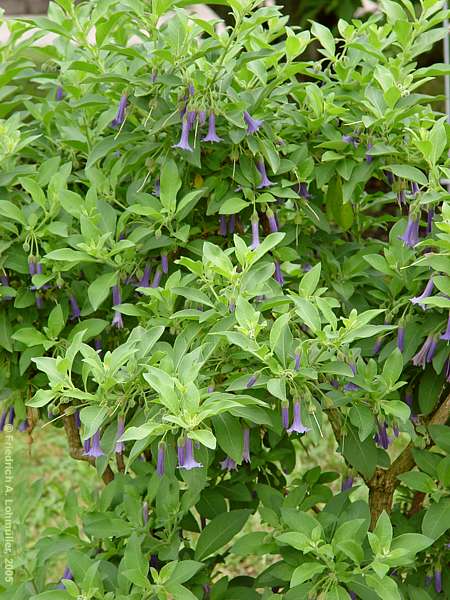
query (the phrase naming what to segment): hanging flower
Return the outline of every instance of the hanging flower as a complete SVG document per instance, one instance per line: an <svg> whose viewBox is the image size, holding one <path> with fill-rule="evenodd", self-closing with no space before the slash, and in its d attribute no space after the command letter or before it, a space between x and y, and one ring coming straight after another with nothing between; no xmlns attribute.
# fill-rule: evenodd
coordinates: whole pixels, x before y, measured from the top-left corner
<svg viewBox="0 0 450 600"><path fill-rule="evenodd" d="M78 410L77 408L74 414L75 426L76 424L77 429L80 429L81 425L80 412L79 408Z"/></svg>
<svg viewBox="0 0 450 600"><path fill-rule="evenodd" d="M65 569L62 577L61 580L73 580L73 575L69 567L66 567ZM65 584L61 582L57 587L56 589L58 589L62 590L66 589Z"/></svg>
<svg viewBox="0 0 450 600"><path fill-rule="evenodd" d="M183 438L179 438L177 444L177 451L178 465L180 469L184 464L185 458L185 450L186 446L185 439Z"/></svg>
<svg viewBox="0 0 450 600"><path fill-rule="evenodd" d="M285 402L283 402L281 406L281 415L282 425L285 430L289 430L289 403Z"/></svg>
<svg viewBox="0 0 450 600"><path fill-rule="evenodd" d="M297 372L300 368L300 352L298 351L296 351L295 356L295 360L294 368Z"/></svg>
<svg viewBox="0 0 450 600"><path fill-rule="evenodd" d="M142 276L138 283L138 287L147 288L149 287L149 283L150 279L151 269L150 265L146 265Z"/></svg>
<svg viewBox="0 0 450 600"><path fill-rule="evenodd" d="M250 429L248 428L244 428L243 433L243 443L242 462L250 463L251 462L250 455Z"/></svg>
<svg viewBox="0 0 450 600"><path fill-rule="evenodd" d="M305 199L309 199L312 197L310 193L309 192L307 183L303 182L300 182L298 188L298 194L304 198Z"/></svg>
<svg viewBox="0 0 450 600"><path fill-rule="evenodd" d="M157 473L159 477L163 477L165 470L165 451L166 447L165 442L161 441L158 445L157 462Z"/></svg>
<svg viewBox="0 0 450 600"><path fill-rule="evenodd" d="M211 112L209 116L209 123L207 135L203 138L202 139L203 141L208 142L217 143L223 141L222 138L217 135L216 130L216 117L214 113L215 112Z"/></svg>
<svg viewBox="0 0 450 600"><path fill-rule="evenodd" d="M402 353L404 352L405 340L405 330L404 326L399 326L397 332L397 347L400 351Z"/></svg>
<svg viewBox="0 0 450 600"><path fill-rule="evenodd" d="M369 162L369 164L373 162L373 158L370 153L370 149L371 150L373 146L372 143L369 142L367 145L367 150L365 155L365 159L368 164Z"/></svg>
<svg viewBox="0 0 450 600"><path fill-rule="evenodd" d="M213 383L209 385L207 389L207 392L210 394L214 392L215 388L214 384Z"/></svg>
<svg viewBox="0 0 450 600"><path fill-rule="evenodd" d="M125 112L127 105L127 95L124 93L121 97L118 108L117 113L115 117L111 123L112 128L116 128L120 126L124 123L125 117Z"/></svg>
<svg viewBox="0 0 450 600"><path fill-rule="evenodd" d="M80 318L81 314L80 308L79 307L75 296L74 295L70 295L69 300L71 308L71 319L74 320Z"/></svg>
<svg viewBox="0 0 450 600"><path fill-rule="evenodd" d="M280 286L284 286L284 278L282 274L280 262L276 260L274 262L275 267L274 276L274 277L277 282Z"/></svg>
<svg viewBox="0 0 450 600"><path fill-rule="evenodd" d="M229 471L233 470L237 470L237 465L235 461L231 458L230 457L226 457L223 461L220 462L221 469Z"/></svg>
<svg viewBox="0 0 450 600"><path fill-rule="evenodd" d="M245 123L246 123L247 127L247 134L253 134L257 132L263 124L263 120L260 120L252 118L250 114L246 111L244 111L243 115Z"/></svg>
<svg viewBox="0 0 450 600"><path fill-rule="evenodd" d="M112 298L113 306L117 306L117 305L121 304L121 293L119 285L115 285L112 289ZM112 326L122 330L124 326L122 315L120 312L116 310L114 314L112 322Z"/></svg>
<svg viewBox="0 0 450 600"><path fill-rule="evenodd" d="M125 426L124 417L119 415L117 425L116 440L118 440L123 434L125 430ZM125 449L125 445L123 441L116 441L115 449L115 453L118 454L123 454L123 453Z"/></svg>
<svg viewBox="0 0 450 600"><path fill-rule="evenodd" d="M102 450L100 446L100 430L97 430L92 437L90 441L90 447L87 452L83 453L86 455L95 458L97 458L104 455L104 452Z"/></svg>
<svg viewBox="0 0 450 600"><path fill-rule="evenodd" d="M353 478L350 476L348 477L342 481L341 488L341 492L346 491L352 489L353 485Z"/></svg>
<svg viewBox="0 0 450 600"><path fill-rule="evenodd" d="M434 586L436 593L441 593L442 591L442 572L440 566L437 566L434 573Z"/></svg>
<svg viewBox="0 0 450 600"><path fill-rule="evenodd" d="M163 253L161 256L161 268L163 273L166 274L168 273L169 265L168 257L167 254Z"/></svg>
<svg viewBox="0 0 450 600"><path fill-rule="evenodd" d="M430 277L430 278L422 294L419 296L411 298L411 303L416 304L417 304L424 310L426 309L426 305L422 304L422 301L427 298L432 294L434 287L433 277Z"/></svg>
<svg viewBox="0 0 450 600"><path fill-rule="evenodd" d="M197 113L197 119L200 125L204 125L204 124L206 121L206 111L204 110L202 110Z"/></svg>
<svg viewBox="0 0 450 600"><path fill-rule="evenodd" d="M389 446L391 442L390 438L388 437L387 430L387 423L385 422L382 423L378 422L378 433L374 435L374 440L377 445L382 448L386 450Z"/></svg>
<svg viewBox="0 0 450 600"><path fill-rule="evenodd" d="M417 183L416 182L412 182L411 185L411 192L414 198L419 192L419 188Z"/></svg>
<svg viewBox="0 0 450 600"><path fill-rule="evenodd" d="M433 208L430 208L427 212L427 219L426 234L429 235L431 234L432 230L434 216L435 212Z"/></svg>
<svg viewBox="0 0 450 600"><path fill-rule="evenodd" d="M36 263L34 258L32 257L31 256L28 260L28 271L31 276L35 274L36 274Z"/></svg>
<svg viewBox="0 0 450 600"><path fill-rule="evenodd" d="M383 342L383 338L384 337L380 336L376 339L373 349L373 353L374 355L378 355L381 350Z"/></svg>
<svg viewBox="0 0 450 600"><path fill-rule="evenodd" d="M293 422L291 426L287 431L289 434L294 432L302 434L311 431L311 429L303 425L301 418L301 408L300 403L297 399L294 404L294 417Z"/></svg>
<svg viewBox="0 0 450 600"><path fill-rule="evenodd" d="M56 92L56 101L62 101L64 97L64 92L62 87L60 86L58 86Z"/></svg>
<svg viewBox="0 0 450 600"><path fill-rule="evenodd" d="M160 196L160 180L158 177L155 181L153 189L153 195L159 198Z"/></svg>
<svg viewBox="0 0 450 600"><path fill-rule="evenodd" d="M15 416L15 411L14 407L11 406L9 410L8 420L8 424L11 425L13 425Z"/></svg>
<svg viewBox="0 0 450 600"><path fill-rule="evenodd" d="M229 311L230 313L234 313L235 312L236 304L234 299L231 299L229 302Z"/></svg>
<svg viewBox="0 0 450 600"><path fill-rule="evenodd" d="M259 159L256 164L257 169L261 177L260 183L256 188L261 189L275 185L268 179L267 175L264 161L263 159Z"/></svg>
<svg viewBox="0 0 450 600"><path fill-rule="evenodd" d="M8 414L6 409L4 409L1 414L0 419L0 432L3 432L6 421L7 415Z"/></svg>
<svg viewBox="0 0 450 600"><path fill-rule="evenodd" d="M186 438L184 462L181 468L189 470L202 467L203 465L195 460L193 448L193 442L190 438Z"/></svg>
<svg viewBox="0 0 450 600"><path fill-rule="evenodd" d="M151 288L158 288L162 277L162 274L161 270L157 269L154 275L153 282L152 280Z"/></svg>
<svg viewBox="0 0 450 600"><path fill-rule="evenodd" d="M18 429L19 432L23 432L27 431L28 427L28 420L26 419L19 424Z"/></svg>
<svg viewBox="0 0 450 600"><path fill-rule="evenodd" d="M419 242L419 218L413 218L410 213L408 220L407 226L403 235L398 238L403 241L405 246L412 248Z"/></svg>
<svg viewBox="0 0 450 600"><path fill-rule="evenodd" d="M255 211L251 217L252 239L252 243L250 247L252 250L256 249L259 245L260 244L259 237L259 219L258 215Z"/></svg>
<svg viewBox="0 0 450 600"><path fill-rule="evenodd" d="M417 354L413 357L412 361L415 366L421 366L423 369L427 363L430 363L433 358L437 346L437 342L434 337L435 336L429 335L426 339L422 347Z"/></svg>
<svg viewBox="0 0 450 600"><path fill-rule="evenodd" d="M350 135L343 135L342 137L342 141L344 141L345 143L352 144L356 149L358 146L358 139Z"/></svg>
<svg viewBox="0 0 450 600"><path fill-rule="evenodd" d="M182 123L182 129L179 143L172 146L174 148L179 148L186 151L193 152L192 148L189 144L189 135L191 127L190 120L189 118L183 118Z"/></svg>
<svg viewBox="0 0 450 600"><path fill-rule="evenodd" d="M267 220L268 218L269 227L271 232L274 233L278 231L278 226L276 217L272 209L268 208L266 212Z"/></svg>
<svg viewBox="0 0 450 600"><path fill-rule="evenodd" d="M440 339L446 341L450 341L450 310L449 313L446 330L443 335L441 335Z"/></svg>
<svg viewBox="0 0 450 600"><path fill-rule="evenodd" d="M83 448L84 452L82 453L87 456L90 449L90 437L83 442Z"/></svg>
<svg viewBox="0 0 450 600"><path fill-rule="evenodd" d="M230 215L228 225L228 233L233 234L235 230L236 218L237 217L233 214L234 215Z"/></svg>
<svg viewBox="0 0 450 600"><path fill-rule="evenodd" d="M227 220L225 215L220 215L219 218L219 235L225 237L227 233Z"/></svg>
<svg viewBox="0 0 450 600"><path fill-rule="evenodd" d="M258 376L254 374L248 380L246 386L246 388L251 388L256 383L257 379Z"/></svg>

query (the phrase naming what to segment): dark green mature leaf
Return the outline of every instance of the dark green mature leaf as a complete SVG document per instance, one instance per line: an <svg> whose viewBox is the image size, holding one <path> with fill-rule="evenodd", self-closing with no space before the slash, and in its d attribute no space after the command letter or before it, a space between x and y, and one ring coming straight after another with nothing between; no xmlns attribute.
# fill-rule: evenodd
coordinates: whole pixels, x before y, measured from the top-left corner
<svg viewBox="0 0 450 600"><path fill-rule="evenodd" d="M344 455L351 465L352 465L361 473L366 477L369 478L373 475L377 464L377 449L372 439L360 440L356 429L352 427L347 427L347 434L342 443L342 450Z"/></svg>
<svg viewBox="0 0 450 600"><path fill-rule="evenodd" d="M426 512L422 524L422 531L424 535L435 540L439 538L442 534L450 528L450 498L442 498L439 502L431 505Z"/></svg>
<svg viewBox="0 0 450 600"><path fill-rule="evenodd" d="M243 510L235 510L219 515L211 521L201 533L196 545L195 556L195 560L202 560L220 549L232 539L242 528L248 519L252 511L248 509Z"/></svg>

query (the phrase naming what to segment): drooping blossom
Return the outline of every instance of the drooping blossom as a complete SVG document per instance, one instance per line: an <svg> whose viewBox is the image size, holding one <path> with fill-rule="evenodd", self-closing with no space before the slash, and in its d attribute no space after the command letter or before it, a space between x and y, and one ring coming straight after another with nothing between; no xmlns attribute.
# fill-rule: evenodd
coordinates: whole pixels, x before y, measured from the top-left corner
<svg viewBox="0 0 450 600"><path fill-rule="evenodd" d="M144 501L142 508L142 512L143 522L145 526L148 522L149 514L149 509L148 502L146 501Z"/></svg>
<svg viewBox="0 0 450 600"><path fill-rule="evenodd" d="M112 128L116 128L120 126L124 123L125 117L125 113L127 105L127 94L123 94L121 97L116 115L112 122L111 123Z"/></svg>
<svg viewBox="0 0 450 600"><path fill-rule="evenodd" d="M298 188L298 194L304 198L305 199L309 199L312 197L308 189L308 184L304 182L300 182Z"/></svg>
<svg viewBox="0 0 450 600"><path fill-rule="evenodd" d="M159 477L163 477L165 470L165 453L166 447L165 442L161 441L158 445L157 462L157 473Z"/></svg>
<svg viewBox="0 0 450 600"><path fill-rule="evenodd" d="M394 181L394 176L392 172L390 171L385 171L386 178L388 183L392 186L393 185L395 180Z"/></svg>
<svg viewBox="0 0 450 600"><path fill-rule="evenodd" d="M289 405L287 402L283 402L281 406L281 415L282 425L285 430L289 430Z"/></svg>
<svg viewBox="0 0 450 600"><path fill-rule="evenodd" d="M387 430L387 424L385 421L382 423L378 421L378 432L375 434L374 439L375 443L380 447L386 450L389 446L391 442L390 438L388 437Z"/></svg>
<svg viewBox="0 0 450 600"><path fill-rule="evenodd" d="M373 146L370 142L367 144L367 148L366 152L365 157L366 162L370 164L371 163L373 162L373 157L370 153L370 149L371 150Z"/></svg>
<svg viewBox="0 0 450 600"><path fill-rule="evenodd" d="M344 385L344 391L356 391L360 390L360 386L352 382L350 382ZM354 376L355 376L357 372L356 365L353 361L349 365L352 371Z"/></svg>
<svg viewBox="0 0 450 600"><path fill-rule="evenodd" d="M78 430L81 426L80 411L79 409L76 409L74 415L75 424Z"/></svg>
<svg viewBox="0 0 450 600"><path fill-rule="evenodd" d="M155 272L151 286L151 288L158 288L161 281L162 275L162 273L160 269L157 269Z"/></svg>
<svg viewBox="0 0 450 600"><path fill-rule="evenodd" d="M242 462L250 463L251 462L250 455L250 429L248 428L244 428L243 433L243 443Z"/></svg>
<svg viewBox="0 0 450 600"><path fill-rule="evenodd" d="M400 351L402 353L404 352L405 342L405 329L402 325L398 327L397 334L397 347Z"/></svg>
<svg viewBox="0 0 450 600"><path fill-rule="evenodd" d="M253 134L257 132L263 124L263 120L260 120L252 118L250 114L246 111L244 111L243 115L245 123L246 123L247 127L247 134Z"/></svg>
<svg viewBox="0 0 450 600"><path fill-rule="evenodd" d="M11 406L9 410L8 419L8 423L9 425L13 425L15 416L15 411L14 407Z"/></svg>
<svg viewBox="0 0 450 600"><path fill-rule="evenodd" d="M144 269L143 275L142 276L138 283L138 287L147 288L149 287L151 269L150 265L147 264Z"/></svg>
<svg viewBox="0 0 450 600"><path fill-rule="evenodd" d="M267 209L266 214L268 220L270 231L273 233L278 231L278 226L276 217L272 209L268 208L270 209Z"/></svg>
<svg viewBox="0 0 450 600"><path fill-rule="evenodd" d="M237 470L237 465L235 461L231 458L227 456L224 460L220 462L221 469L229 471L233 470Z"/></svg>
<svg viewBox="0 0 450 600"><path fill-rule="evenodd" d="M404 189L403 188L399 190L398 190L396 194L399 207L402 207L403 204L406 204L406 193Z"/></svg>
<svg viewBox="0 0 450 600"><path fill-rule="evenodd" d="M412 182L411 185L411 192L414 197L419 193L419 188L417 183L416 182Z"/></svg>
<svg viewBox="0 0 450 600"><path fill-rule="evenodd" d="M4 409L1 414L0 419L0 431L1 433L4 429L4 428L6 421L7 415L8 413L6 409Z"/></svg>
<svg viewBox="0 0 450 600"><path fill-rule="evenodd" d="M160 180L158 177L155 181L153 189L153 195L159 198L160 196Z"/></svg>
<svg viewBox="0 0 450 600"><path fill-rule="evenodd" d="M251 376L250 377L247 382L246 387L246 388L250 388L253 387L257 380L257 377L259 377L255 374Z"/></svg>
<svg viewBox="0 0 450 600"><path fill-rule="evenodd" d="M182 119L182 128L181 135L180 139L178 143L172 146L174 148L179 148L186 151L193 152L192 148L189 144L189 135L191 127L190 121L187 117Z"/></svg>
<svg viewBox="0 0 450 600"><path fill-rule="evenodd" d="M341 492L346 491L352 489L353 485L353 478L350 476L348 477L342 481L341 488Z"/></svg>
<svg viewBox="0 0 450 600"><path fill-rule="evenodd" d="M301 416L301 408L300 403L297 399L294 403L294 417L293 422L291 426L287 431L289 434L294 432L302 434L311 431L311 429L307 427L302 423Z"/></svg>
<svg viewBox="0 0 450 600"><path fill-rule="evenodd" d="M342 137L342 141L344 141L345 143L352 144L356 149L358 146L358 139L350 135L343 135Z"/></svg>
<svg viewBox="0 0 450 600"><path fill-rule="evenodd" d="M261 177L260 183L256 188L261 189L275 185L268 179L267 175L264 161L263 159L259 159L256 164L257 169Z"/></svg>
<svg viewBox="0 0 450 600"><path fill-rule="evenodd" d="M119 285L115 285L112 289L112 298L113 306L121 305L121 293ZM112 322L112 326L122 330L124 326L122 315L120 312L116 310L114 314Z"/></svg>
<svg viewBox="0 0 450 600"><path fill-rule="evenodd" d="M202 110L197 113L197 119L200 125L204 125L206 121L206 111L204 110Z"/></svg>
<svg viewBox="0 0 450 600"><path fill-rule="evenodd" d="M420 366L424 369L426 364L431 362L434 356L436 349L437 345L437 341L433 335L429 335L426 339L422 347L417 354L413 357L412 361L415 366Z"/></svg>
<svg viewBox="0 0 450 600"><path fill-rule="evenodd" d="M83 453L86 455L95 458L97 458L104 455L104 453L101 448L100 443L100 430L97 430L92 437L90 441L90 447L87 452Z"/></svg>
<svg viewBox="0 0 450 600"><path fill-rule="evenodd" d="M61 578L61 580L73 580L73 575L69 567L66 567L64 571L63 575ZM63 589L67 589L62 581L61 582L57 587L56 589L65 590Z"/></svg>
<svg viewBox="0 0 450 600"><path fill-rule="evenodd" d="M117 425L116 440L120 440L119 439L123 434L125 430L125 424L123 415L118 417ZM119 454L123 454L123 453L125 449L125 445L123 441L116 441L115 449L115 453Z"/></svg>
<svg viewBox="0 0 450 600"><path fill-rule="evenodd" d="M206 136L202 138L202 141L216 143L223 141L222 138L217 135L216 130L216 117L214 113L215 112L211 112L209 116L208 127L208 131Z"/></svg>
<svg viewBox="0 0 450 600"><path fill-rule="evenodd" d="M185 455L186 444L184 438L179 438L177 442L177 451L178 465L180 468L184 465Z"/></svg>
<svg viewBox="0 0 450 600"><path fill-rule="evenodd" d="M210 384L207 389L207 392L211 394L212 393L214 392L215 388L214 384Z"/></svg>
<svg viewBox="0 0 450 600"><path fill-rule="evenodd" d="M166 274L168 273L169 267L168 255L164 253L161 256L161 268L163 273Z"/></svg>
<svg viewBox="0 0 450 600"><path fill-rule="evenodd" d="M20 432L24 432L27 431L28 427L28 420L26 419L22 421L21 422L18 427L18 431Z"/></svg>
<svg viewBox="0 0 450 600"><path fill-rule="evenodd" d="M419 296L411 298L411 303L416 304L417 304L424 310L426 309L426 305L422 304L422 301L427 298L432 294L434 287L433 277L430 277L430 278L422 294Z"/></svg>
<svg viewBox="0 0 450 600"><path fill-rule="evenodd" d="M276 260L274 260L274 264L275 268L274 273L274 277L277 282L280 286L284 286L284 278L282 274L280 262Z"/></svg>
<svg viewBox="0 0 450 600"><path fill-rule="evenodd" d="M442 591L442 572L440 566L439 566L435 568L434 577L434 586L436 593L441 593Z"/></svg>
<svg viewBox="0 0 450 600"><path fill-rule="evenodd" d="M397 424L394 424L393 427L393 433L396 438L398 438L400 434L400 432L399 428Z"/></svg>
<svg viewBox="0 0 450 600"><path fill-rule="evenodd" d="M34 257L29 257L28 262L28 271L31 276L35 274L36 274L36 263Z"/></svg>
<svg viewBox="0 0 450 600"><path fill-rule="evenodd" d="M258 215L255 211L251 218L252 239L252 243L250 247L252 250L256 249L259 245L260 244L259 237L259 219Z"/></svg>
<svg viewBox="0 0 450 600"><path fill-rule="evenodd" d="M225 237L227 233L227 220L225 215L220 215L219 218L219 235Z"/></svg>
<svg viewBox="0 0 450 600"><path fill-rule="evenodd" d="M419 240L419 218L415 218L410 214L408 218L408 222L405 231L403 235L398 238L403 241L405 246L412 248L418 244Z"/></svg>
<svg viewBox="0 0 450 600"><path fill-rule="evenodd" d="M378 338L377 336L375 343L374 342L373 353L374 355L378 355L381 350L383 342L383 338L384 337L380 336Z"/></svg>
<svg viewBox="0 0 450 600"><path fill-rule="evenodd" d="M448 358L447 358L444 364L444 371L445 377L447 382L450 382L450 359Z"/></svg>
<svg viewBox="0 0 450 600"><path fill-rule="evenodd" d="M228 225L228 233L233 234L235 230L236 218L237 217L233 214L234 215L230 215Z"/></svg>
<svg viewBox="0 0 450 600"><path fill-rule="evenodd" d="M231 298L233 299L230 299L228 308L230 313L234 313L235 312L236 304L235 299Z"/></svg>
<svg viewBox="0 0 450 600"><path fill-rule="evenodd" d="M97 337L94 341L94 347L96 351L99 355L102 353L102 344L101 339Z"/></svg>
<svg viewBox="0 0 450 600"><path fill-rule="evenodd" d="M429 235L431 234L432 230L434 216L435 212L433 208L430 208L427 212L427 219L426 234Z"/></svg>
<svg viewBox="0 0 450 600"><path fill-rule="evenodd" d="M84 452L82 453L87 456L90 449L90 438L87 438L83 443L83 448Z"/></svg>
<svg viewBox="0 0 450 600"><path fill-rule="evenodd" d="M81 314L81 312L77 302L76 298L73 294L69 296L69 300L71 308L71 319L74 320L80 318Z"/></svg>
<svg viewBox="0 0 450 600"><path fill-rule="evenodd" d="M35 304L37 308L37 309L41 310L43 308L44 304L44 300L41 294L37 293L36 292L35 299Z"/></svg>
<svg viewBox="0 0 450 600"><path fill-rule="evenodd" d="M64 97L64 92L62 86L58 86L56 92L56 101L62 101Z"/></svg>
<svg viewBox="0 0 450 600"><path fill-rule="evenodd" d="M450 341L450 310L449 313L446 330L441 336L440 339L446 341Z"/></svg>
<svg viewBox="0 0 450 600"><path fill-rule="evenodd" d="M195 460L193 445L193 441L189 438L186 438L185 447L185 453L184 460L183 464L181 468L187 470L189 470L202 467L203 465Z"/></svg>
<svg viewBox="0 0 450 600"><path fill-rule="evenodd" d="M298 351L295 352L294 363L294 368L297 372L300 368L300 352Z"/></svg>

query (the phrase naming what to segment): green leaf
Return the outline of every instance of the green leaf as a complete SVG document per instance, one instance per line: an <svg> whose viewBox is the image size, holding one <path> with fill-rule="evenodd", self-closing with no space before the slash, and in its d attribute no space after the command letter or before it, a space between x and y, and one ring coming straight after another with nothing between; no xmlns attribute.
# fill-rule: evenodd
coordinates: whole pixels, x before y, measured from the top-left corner
<svg viewBox="0 0 450 600"><path fill-rule="evenodd" d="M183 560L185 561L178 562L172 574L169 579L170 583L181 584L189 580L200 570L204 568L204 564L200 562L189 560Z"/></svg>
<svg viewBox="0 0 450 600"><path fill-rule="evenodd" d="M363 441L360 440L356 430L352 427L347 427L347 434L342 443L343 453L348 462L367 478L371 478L374 473L377 464L378 452L373 441L369 438Z"/></svg>
<svg viewBox="0 0 450 600"><path fill-rule="evenodd" d="M428 186L428 178L424 174L424 173L415 167L409 165L399 164L385 166L385 170L391 171L393 174L405 179L416 182L421 185Z"/></svg>
<svg viewBox="0 0 450 600"><path fill-rule="evenodd" d="M417 471L410 471L410 472L401 474L396 477L401 481L407 486L414 490L426 493L430 493L435 490L436 486L432 478L428 474Z"/></svg>
<svg viewBox="0 0 450 600"><path fill-rule="evenodd" d="M248 519L252 511L248 509L243 510L233 510L215 517L203 530L198 539L195 551L195 560L202 560L220 549L232 539L236 534L240 532Z"/></svg>
<svg viewBox="0 0 450 600"><path fill-rule="evenodd" d="M293 337L289 327L290 317L289 312L282 315L274 322L270 331L270 338L269 336L271 350L276 354L283 366L287 367L287 362L289 358L289 353L291 352L293 343Z"/></svg>
<svg viewBox="0 0 450 600"><path fill-rule="evenodd" d="M96 311L108 296L113 285L117 284L118 280L118 275L114 271L100 276L88 286L88 297L93 309Z"/></svg>
<svg viewBox="0 0 450 600"><path fill-rule="evenodd" d="M216 448L216 438L210 430L204 429L200 429L189 432L189 438L199 442L203 445L213 450Z"/></svg>
<svg viewBox="0 0 450 600"><path fill-rule="evenodd" d="M383 370L383 376L387 383L391 386L396 383L398 379L399 379L403 369L403 358L402 354L398 348L395 348L393 352L389 356L384 365Z"/></svg>
<svg viewBox="0 0 450 600"><path fill-rule="evenodd" d="M55 395L53 391L44 389L39 389L30 400L26 401L25 404L32 407L37 408L43 407L49 403L54 399Z"/></svg>
<svg viewBox="0 0 450 600"><path fill-rule="evenodd" d="M219 210L219 214L235 214L240 212L245 209L249 205L246 201L242 199L237 197L233 197L228 199L221 205Z"/></svg>
<svg viewBox="0 0 450 600"><path fill-rule="evenodd" d="M32 327L20 329L13 334L12 337L15 340L24 344L29 347L45 344L48 340L46 336L45 336L34 328Z"/></svg>
<svg viewBox="0 0 450 600"><path fill-rule="evenodd" d="M450 453L450 427L443 425L430 425L428 429L433 440L440 448L446 452Z"/></svg>
<svg viewBox="0 0 450 600"><path fill-rule="evenodd" d="M213 425L218 444L226 454L232 458L236 463L240 464L242 460L243 444L243 432L239 422L237 419L228 414L224 413L216 416L212 418Z"/></svg>
<svg viewBox="0 0 450 600"><path fill-rule="evenodd" d="M374 417L372 411L368 407L361 405L356 406L352 406L349 413L350 422L356 427L358 428L359 438L362 441L366 439L372 432L374 428Z"/></svg>
<svg viewBox="0 0 450 600"><path fill-rule="evenodd" d="M422 531L424 535L435 540L437 539L450 528L450 498L446 497L431 505L426 512L422 524Z"/></svg>
<svg viewBox="0 0 450 600"><path fill-rule="evenodd" d="M393 532L392 526L388 514L383 510L379 517L375 528L373 532L378 539L380 543L382 551L386 551L389 550L391 544Z"/></svg>
<svg viewBox="0 0 450 600"><path fill-rule="evenodd" d="M299 287L299 294L300 294L306 297L312 296L317 287L320 280L321 270L321 263L318 263L308 272L304 274L301 280Z"/></svg>
<svg viewBox="0 0 450 600"><path fill-rule="evenodd" d="M311 31L314 36L318 39L323 47L326 51L327 56L332 57L335 55L335 42L334 37L330 30L324 26L317 22L313 22L311 27Z"/></svg>
<svg viewBox="0 0 450 600"><path fill-rule="evenodd" d="M169 211L169 215L175 213L177 194L181 186L181 180L179 176L177 166L174 160L168 159L162 166L160 174L160 198L161 204Z"/></svg>
<svg viewBox="0 0 450 600"><path fill-rule="evenodd" d="M428 547L434 543L434 539L431 538L424 535L413 533L407 533L399 536L393 539L391 547L391 551L395 551L397 549L402 549L407 550L409 554L415 555L416 553L421 551Z"/></svg>
<svg viewBox="0 0 450 600"><path fill-rule="evenodd" d="M326 569L325 565L315 562L305 562L295 569L291 577L290 586L293 587L311 579L316 575L321 573Z"/></svg>
<svg viewBox="0 0 450 600"><path fill-rule="evenodd" d="M106 417L108 412L106 408L102 408L97 406L90 406L80 409L80 419L83 425L85 426L83 440L93 436L95 432L99 429Z"/></svg>
<svg viewBox="0 0 450 600"><path fill-rule="evenodd" d="M319 331L321 326L321 322L319 313L316 307L308 300L304 298L294 297L295 310L298 315L310 329L314 332Z"/></svg>

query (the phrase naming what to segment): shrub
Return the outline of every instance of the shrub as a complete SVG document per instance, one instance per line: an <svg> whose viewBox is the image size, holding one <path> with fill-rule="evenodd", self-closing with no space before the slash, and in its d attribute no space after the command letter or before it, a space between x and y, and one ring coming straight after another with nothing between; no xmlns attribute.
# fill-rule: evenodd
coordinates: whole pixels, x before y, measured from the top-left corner
<svg viewBox="0 0 450 600"><path fill-rule="evenodd" d="M10 421L29 431L48 420L65 430L70 456L93 464L106 486L87 500L67 503L67 529L45 531L32 565L4 567L4 598L207 599L430 599L449 590L447 529L450 525L449 403L450 210L443 180L449 178L447 119L435 109L436 98L419 91L430 79L449 72L446 64L416 69L416 58L445 36L443 2L423 0L417 12L409 0L382 2L384 12L365 21L339 22L339 40L317 22L307 32L289 26L277 8L242 0L227 0L236 24L223 33L168 0L108 0L84 3L60 0L50 6L48 17L10 23L11 39L2 49L1 161L1 265L2 429ZM253 573L233 577L227 570L230 556L251 558ZM305 470L306 453L319 444L336 454ZM320 61L301 61L302 54L312 42L320 44ZM64 573L53 570L55 556L68 565ZM54 41L41 41L51 31Z"/></svg>

